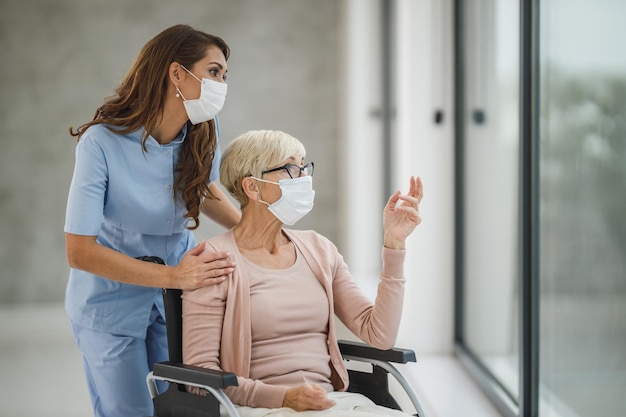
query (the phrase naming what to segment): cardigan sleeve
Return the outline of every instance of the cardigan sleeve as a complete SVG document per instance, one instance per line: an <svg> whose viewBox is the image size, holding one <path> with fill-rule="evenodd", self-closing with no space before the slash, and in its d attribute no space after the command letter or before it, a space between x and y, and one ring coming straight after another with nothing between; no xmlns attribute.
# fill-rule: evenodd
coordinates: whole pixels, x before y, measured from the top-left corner
<svg viewBox="0 0 626 417"><path fill-rule="evenodd" d="M379 349L387 349L392 348L396 341L402 313L405 281L403 267L405 256L405 250L394 250L382 248L383 269L380 275L381 280L378 286L377 295L374 303L361 291L349 272L346 264L342 258L336 269L333 279L333 291L335 314L352 332L365 342Z"/></svg>
<svg viewBox="0 0 626 417"><path fill-rule="evenodd" d="M183 291L182 299L183 313L182 345L183 349L183 363L213 369L221 370L220 365L219 354L226 299L226 285L221 283L190 291Z"/></svg>

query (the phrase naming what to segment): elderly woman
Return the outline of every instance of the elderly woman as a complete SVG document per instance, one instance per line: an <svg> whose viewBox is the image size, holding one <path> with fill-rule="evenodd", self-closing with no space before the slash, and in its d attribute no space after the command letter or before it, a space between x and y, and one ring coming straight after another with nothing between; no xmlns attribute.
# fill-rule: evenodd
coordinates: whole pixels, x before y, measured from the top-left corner
<svg viewBox="0 0 626 417"><path fill-rule="evenodd" d="M332 409L324 415L356 416L368 409L377 415L405 415L401 412L377 406L361 395L343 392L348 387L348 374L339 351L333 317L337 316L352 332L365 342L380 349L392 348L396 339L403 305L405 240L420 222L419 204L423 194L421 180L411 176L408 194L394 193L385 205L383 218L384 238L382 252L383 266L375 304L359 290L338 250L328 239L315 232L285 229L283 225L292 225L309 212L313 206L314 192L312 186L314 164L305 162L305 148L296 138L279 131L250 131L233 140L223 154L220 172L221 182L241 205L242 219L238 225L224 234L208 240L205 251L227 252L237 266L223 283L183 293L183 355L184 363L236 373L240 386L227 388L226 392L243 416L281 415L274 409L283 407L284 415L295 415L296 411Z"/></svg>

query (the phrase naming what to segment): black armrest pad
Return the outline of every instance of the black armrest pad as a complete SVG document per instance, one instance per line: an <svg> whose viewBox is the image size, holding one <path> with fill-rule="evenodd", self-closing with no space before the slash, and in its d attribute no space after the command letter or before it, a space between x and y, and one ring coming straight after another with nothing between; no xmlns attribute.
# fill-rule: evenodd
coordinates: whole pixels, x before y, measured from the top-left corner
<svg viewBox="0 0 626 417"><path fill-rule="evenodd" d="M416 357L414 351L409 349L395 348L397 347L387 350L379 350L364 343L344 340L339 340L338 342L342 355L347 355L355 357L373 359L388 362L399 363L416 362Z"/></svg>
<svg viewBox="0 0 626 417"><path fill-rule="evenodd" d="M230 386L238 386L237 376L235 374L184 364L169 362L162 362L154 364L153 374L165 378L171 378L176 380L208 386L221 389Z"/></svg>

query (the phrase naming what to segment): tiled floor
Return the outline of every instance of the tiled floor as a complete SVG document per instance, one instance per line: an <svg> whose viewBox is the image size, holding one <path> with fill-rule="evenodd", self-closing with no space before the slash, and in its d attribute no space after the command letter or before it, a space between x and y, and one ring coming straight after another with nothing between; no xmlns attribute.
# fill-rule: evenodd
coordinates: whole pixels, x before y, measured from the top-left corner
<svg viewBox="0 0 626 417"><path fill-rule="evenodd" d="M74 343L69 322L60 304L27 307L0 307L0 416L23 417L45 416L50 417L84 417L92 415L87 392L84 382L80 355ZM469 378L453 357L446 356L418 357L418 363L403 365L401 370L416 391L429 417L496 417L500 416Z"/></svg>

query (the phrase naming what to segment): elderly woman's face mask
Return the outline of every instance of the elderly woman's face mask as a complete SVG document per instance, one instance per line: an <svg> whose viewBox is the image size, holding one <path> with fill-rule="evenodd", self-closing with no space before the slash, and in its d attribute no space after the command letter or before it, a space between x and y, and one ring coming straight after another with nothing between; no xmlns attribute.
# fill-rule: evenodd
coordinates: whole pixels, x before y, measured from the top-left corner
<svg viewBox="0 0 626 417"><path fill-rule="evenodd" d="M269 206L268 208L278 220L287 225L293 225L313 209L315 192L312 188L312 177L307 175L297 178L283 179L278 182L270 181L254 177L251 177L260 181L279 185L282 193L281 198L274 203L270 204L260 199L257 200Z"/></svg>

